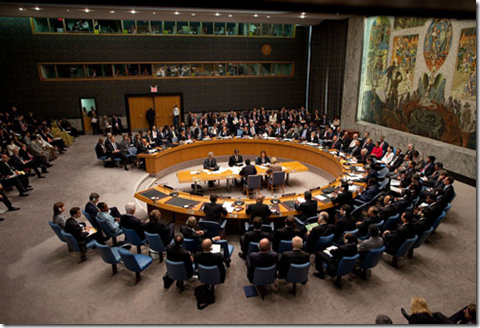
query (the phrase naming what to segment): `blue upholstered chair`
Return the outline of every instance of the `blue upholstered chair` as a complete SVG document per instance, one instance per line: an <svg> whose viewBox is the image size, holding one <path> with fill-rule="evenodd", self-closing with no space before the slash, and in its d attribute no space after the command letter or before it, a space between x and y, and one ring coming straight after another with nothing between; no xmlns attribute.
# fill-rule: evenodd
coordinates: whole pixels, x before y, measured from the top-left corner
<svg viewBox="0 0 480 328"><path fill-rule="evenodd" d="M118 248L118 251L124 264L128 270L135 272L136 278L136 283L138 283L141 279L140 273L146 269L153 262L152 258L146 255L140 254L133 254L126 250L122 248Z"/></svg>
<svg viewBox="0 0 480 328"><path fill-rule="evenodd" d="M359 257L359 253L354 256L350 257L343 257L340 261L337 269L336 276L336 282L337 286L341 287L342 277L342 276L346 275L352 272L354 268Z"/></svg>
<svg viewBox="0 0 480 328"><path fill-rule="evenodd" d="M265 295L265 290L262 288L264 287L274 283L275 282L276 274L276 265L274 264L273 266L269 267L256 267L254 271L253 279L253 283L257 288L262 298L263 300Z"/></svg>
<svg viewBox="0 0 480 328"><path fill-rule="evenodd" d="M417 240L410 249L408 253L408 256L410 259L414 257L413 256L414 249L418 248L423 245L425 241L426 241L433 231L434 230L433 226L428 229L429 230L424 231L421 235L419 235Z"/></svg>
<svg viewBox="0 0 480 328"><path fill-rule="evenodd" d="M136 246L137 248L137 254L141 254L141 246L145 244L146 243L146 239L142 240L140 238L136 232L136 231L132 229L122 228L123 231L125 235L126 241L131 244Z"/></svg>
<svg viewBox="0 0 480 328"><path fill-rule="evenodd" d="M398 214L389 217L383 226L382 232L388 230L396 230L399 218L400 218L400 214L396 213Z"/></svg>
<svg viewBox="0 0 480 328"><path fill-rule="evenodd" d="M280 254L286 251L290 251L293 249L292 245L292 241L290 240L281 240L279 244L278 251L279 255Z"/></svg>
<svg viewBox="0 0 480 328"><path fill-rule="evenodd" d="M191 254L195 254L198 250L199 252L199 245L197 241L193 239L191 239L185 238L181 247L188 251L190 251Z"/></svg>
<svg viewBox="0 0 480 328"><path fill-rule="evenodd" d="M446 216L446 212L444 210L436 220L433 225L433 232L431 233L435 232L438 227L445 217Z"/></svg>
<svg viewBox="0 0 480 328"><path fill-rule="evenodd" d="M340 239L337 244L336 242L332 243L337 246L345 244L343 240L345 235L347 234L351 234L355 236L357 236L359 230L357 229L353 229L355 230L348 231L344 231L340 238Z"/></svg>
<svg viewBox="0 0 480 328"><path fill-rule="evenodd" d="M388 178L386 178L382 180L379 184L379 188L380 190L384 190L388 185L388 184L390 181L390 179Z"/></svg>
<svg viewBox="0 0 480 328"><path fill-rule="evenodd" d="M377 173L378 179L379 181L384 179L387 175L389 172L389 168L386 167L382 169L378 172L378 175Z"/></svg>
<svg viewBox="0 0 480 328"><path fill-rule="evenodd" d="M286 282L292 283L292 291L295 296L296 294L296 284L298 283L302 283L302 284L306 283L308 279L308 275L310 264L310 262L308 262L304 264L291 264L286 277Z"/></svg>
<svg viewBox="0 0 480 328"><path fill-rule="evenodd" d="M113 275L117 274L117 264L121 261L121 257L119 253L119 247L114 247L110 248L108 245L104 245L97 243L99 242L94 241L95 246L97 250L100 254L103 261L108 264L111 264L112 268Z"/></svg>
<svg viewBox="0 0 480 328"><path fill-rule="evenodd" d="M249 196L250 190L257 190L257 193L260 194L260 192L262 177L261 175L249 175L243 185L243 192L246 192L248 198Z"/></svg>
<svg viewBox="0 0 480 328"><path fill-rule="evenodd" d="M79 252L81 257L79 263L83 261L83 259L84 253L83 255L76 239L73 236L73 235L62 230L61 234L66 241L70 247L70 249L76 252ZM89 249L95 246L95 245L93 240L86 243L86 248Z"/></svg>
<svg viewBox="0 0 480 328"><path fill-rule="evenodd" d="M263 224L261 230L265 232L272 233L274 230L274 223L272 222L268 224ZM253 224L248 223L250 222L246 222L244 223L245 229L245 231L252 231L253 229Z"/></svg>
<svg viewBox="0 0 480 328"><path fill-rule="evenodd" d="M323 250L332 245L333 244L334 234L329 234L331 235L323 236L319 237L319 238L316 243L315 247L314 252L315 253L321 250Z"/></svg>
<svg viewBox="0 0 480 328"><path fill-rule="evenodd" d="M205 284L212 285L221 284L220 272L217 266L208 266L198 265L199 280L203 283Z"/></svg>
<svg viewBox="0 0 480 328"><path fill-rule="evenodd" d="M267 179L267 188L271 189L272 196L273 194L273 190L275 189L282 188L282 194L284 194L285 177L286 175L285 171L276 171L278 172L273 172L272 178L271 179Z"/></svg>
<svg viewBox="0 0 480 328"><path fill-rule="evenodd" d="M91 226L96 228L100 226L99 225L97 221L93 220L89 214L90 213L88 213L83 210L81 211L82 213L89 222Z"/></svg>
<svg viewBox="0 0 480 328"><path fill-rule="evenodd" d="M398 258L404 257L407 253L412 247L414 245L418 238L418 236L414 236L413 238L409 239L406 240L399 249L396 254L393 255L392 261L392 265L395 267L397 267Z"/></svg>
<svg viewBox="0 0 480 328"><path fill-rule="evenodd" d="M50 221L48 222L50 226L59 239L61 241L67 244L68 248L68 251L70 251L70 247L67 241L61 233L62 229L56 224Z"/></svg>
<svg viewBox="0 0 480 328"><path fill-rule="evenodd" d="M113 246L117 246L117 241L116 237L121 235L124 234L123 230L121 229L115 233L112 233L106 222L107 221L100 219L97 215L97 217L96 219L99 225L106 235L108 237L112 238Z"/></svg>
<svg viewBox="0 0 480 328"><path fill-rule="evenodd" d="M107 158L107 156L99 156L101 157L97 156L97 159L103 161L101 162L105 163L105 161ZM94 147L94 149L96 155L96 150Z"/></svg>
<svg viewBox="0 0 480 328"><path fill-rule="evenodd" d="M253 252L259 252L259 243L254 242L250 242L249 247L248 245L248 250L247 257Z"/></svg>
<svg viewBox="0 0 480 328"><path fill-rule="evenodd" d="M383 246L382 248L369 250L365 258L361 263L360 266L361 271L362 269L362 275L363 279L366 279L368 270L371 269L377 265L382 256L382 255L386 248Z"/></svg>
<svg viewBox="0 0 480 328"><path fill-rule="evenodd" d="M149 255L152 251L158 253L159 257L160 264L163 260L163 253L166 252L166 248L163 242L158 234L153 234L146 232L145 231L145 235L150 249L149 250Z"/></svg>
<svg viewBox="0 0 480 328"><path fill-rule="evenodd" d="M207 238L212 238L217 236L221 236L221 237L225 234L225 230L227 222L227 220L225 220L220 224L217 222L213 221L205 220L203 218L199 220L198 225L201 230L206 230L207 232L205 236Z"/></svg>
<svg viewBox="0 0 480 328"><path fill-rule="evenodd" d="M227 240L220 240L216 241L213 241L213 244L220 244L223 251L224 260L227 267L229 267L230 266L231 258L232 255L234 250L234 246L229 244L228 244Z"/></svg>
<svg viewBox="0 0 480 328"><path fill-rule="evenodd" d="M295 217L295 222L296 220L297 226L300 230L301 229L305 226L316 222L318 221L318 216L313 216L306 219L305 222L301 221L299 218Z"/></svg>
<svg viewBox="0 0 480 328"><path fill-rule="evenodd" d="M189 279L187 270L184 262L176 262L166 259L166 264L168 275L170 278L174 280L179 281L180 286L180 292L182 292L184 287L184 281L188 280Z"/></svg>

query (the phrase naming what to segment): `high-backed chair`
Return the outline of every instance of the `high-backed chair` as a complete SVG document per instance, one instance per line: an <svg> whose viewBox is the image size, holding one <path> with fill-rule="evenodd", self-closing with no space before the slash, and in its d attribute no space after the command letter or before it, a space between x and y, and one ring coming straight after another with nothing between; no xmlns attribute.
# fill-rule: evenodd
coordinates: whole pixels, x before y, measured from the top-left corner
<svg viewBox="0 0 480 328"><path fill-rule="evenodd" d="M112 268L113 275L117 274L117 264L121 261L121 257L119 253L119 247L114 247L110 248L108 245L104 245L97 243L99 242L94 241L95 246L97 250L100 254L103 261L108 264L111 264Z"/></svg>
<svg viewBox="0 0 480 328"><path fill-rule="evenodd" d="M203 218L198 221L198 225L201 230L206 230L207 232L205 237L208 238L212 238L218 236L224 237L226 225L227 224L227 220L222 220L224 221L220 224L217 222L213 221L205 220Z"/></svg>
<svg viewBox="0 0 480 328"><path fill-rule="evenodd" d="M71 251L70 246L67 242L67 241L61 233L62 229L56 224L50 221L48 222L50 226L61 242L66 243L68 247L68 251Z"/></svg>
<svg viewBox="0 0 480 328"><path fill-rule="evenodd" d="M125 235L126 241L131 244L136 246L137 248L137 254L141 254L142 252L140 247L146 243L146 239L142 240L140 238L134 229L122 228L123 231Z"/></svg>
<svg viewBox="0 0 480 328"><path fill-rule="evenodd" d="M231 257L233 253L234 249L234 246L229 244L228 244L227 240L220 240L216 241L213 241L213 244L220 244L223 251L224 260L227 267L229 267L231 262Z"/></svg>
<svg viewBox="0 0 480 328"><path fill-rule="evenodd" d="M285 177L286 174L285 171L276 171L278 172L273 172L272 177L271 179L267 179L267 188L271 189L272 196L273 194L273 190L276 189L282 188L282 194L284 193Z"/></svg>
<svg viewBox="0 0 480 328"><path fill-rule="evenodd" d="M71 250L81 253L80 256L80 264L84 259L83 260L84 253L83 255L76 239L73 236L73 235L62 230L61 233L63 237L66 241L70 247ZM89 249L93 247L95 245L93 240L86 243L86 248Z"/></svg>
<svg viewBox="0 0 480 328"><path fill-rule="evenodd" d="M446 215L445 211L443 211L436 220L433 225L433 232L431 233L434 233L442 221L445 217Z"/></svg>
<svg viewBox="0 0 480 328"><path fill-rule="evenodd" d="M274 223L272 222L268 224L262 224L262 228L261 230L265 232L272 233L274 230ZM250 222L246 222L244 223L245 227L245 231L252 231L253 229L253 224L248 223Z"/></svg>
<svg viewBox="0 0 480 328"><path fill-rule="evenodd" d="M359 257L359 253L354 256L350 257L343 257L340 261L337 269L336 276L336 282L337 286L341 287L342 279L343 276L348 274L352 272L354 268Z"/></svg>
<svg viewBox="0 0 480 328"><path fill-rule="evenodd" d="M321 250L323 250L332 245L333 244L334 234L329 234L331 235L323 236L319 237L319 238L316 243L314 251L315 253Z"/></svg>
<svg viewBox="0 0 480 328"><path fill-rule="evenodd" d="M299 219L300 218L295 217L295 220L299 229L301 229L305 226L316 222L318 221L318 216L314 216L307 218L304 222Z"/></svg>
<svg viewBox="0 0 480 328"><path fill-rule="evenodd" d="M170 278L174 280L179 281L180 286L180 292L182 292L184 287L184 281L188 280L189 279L187 270L184 262L176 262L166 259L166 264L168 275Z"/></svg>
<svg viewBox="0 0 480 328"><path fill-rule="evenodd" d="M256 267L254 271L253 279L253 283L257 288L263 300L266 293L263 287L267 286L274 283L275 282L276 274L276 265L274 264L273 266L269 267Z"/></svg>
<svg viewBox="0 0 480 328"><path fill-rule="evenodd" d="M378 180L382 180L386 177L389 172L389 168L386 167L382 169L378 172L377 177L378 175Z"/></svg>
<svg viewBox="0 0 480 328"><path fill-rule="evenodd" d="M117 241L116 237L120 236L120 235L124 234L123 230L121 229L115 233L112 233L106 222L107 221L100 219L97 215L97 217L96 219L99 225L106 235L108 237L112 238L113 246L117 246Z"/></svg>
<svg viewBox="0 0 480 328"><path fill-rule="evenodd" d="M255 242L250 242L249 247L248 245L248 250L247 257L253 252L259 252L259 243Z"/></svg>
<svg viewBox="0 0 480 328"><path fill-rule="evenodd" d="M160 264L163 260L163 253L166 252L166 248L162 240L158 234L153 234L146 232L145 233L146 239L148 243L150 249L149 250L149 256L152 251L158 253L159 257Z"/></svg>
<svg viewBox="0 0 480 328"><path fill-rule="evenodd" d="M308 279L308 275L310 264L310 262L308 262L304 264L291 264L286 277L286 282L292 283L292 292L295 296L296 294L296 284L298 283L302 283L302 284L306 283Z"/></svg>
<svg viewBox="0 0 480 328"><path fill-rule="evenodd" d="M390 230L396 230L399 218L400 218L400 214L398 213L394 215L389 217L383 226L382 231Z"/></svg>
<svg viewBox="0 0 480 328"><path fill-rule="evenodd" d="M286 251L290 251L293 249L292 245L292 241L290 240L281 240L279 244L278 251L279 255L280 254Z"/></svg>
<svg viewBox="0 0 480 328"><path fill-rule="evenodd" d="M355 230L348 231L344 231L341 236L338 242L336 243L334 242L333 244L337 246L345 244L343 240L345 235L347 234L351 234L355 236L357 236L359 229L353 229Z"/></svg>
<svg viewBox="0 0 480 328"><path fill-rule="evenodd" d="M370 234L369 232L364 236L357 236L358 239L363 241L364 240L368 239L369 237L370 239ZM380 222L374 224L379 228L379 231L382 231L382 229L384 222L382 219Z"/></svg>
<svg viewBox="0 0 480 328"><path fill-rule="evenodd" d="M104 165L107 158L107 156L97 156L97 159L102 161L103 163ZM94 148L95 153L96 153L96 149Z"/></svg>
<svg viewBox="0 0 480 328"><path fill-rule="evenodd" d="M390 180L389 178L384 178L379 184L379 189L381 190L383 190L389 185L387 184L391 181Z"/></svg>
<svg viewBox="0 0 480 328"><path fill-rule="evenodd" d="M369 205L368 203L363 203L363 204L355 206L354 207L353 211L351 212L351 216L357 218L361 215L362 211L367 209Z"/></svg>
<svg viewBox="0 0 480 328"><path fill-rule="evenodd" d="M197 241L193 239L185 238L183 243L182 246L185 250L190 251L191 254L195 254L200 249Z"/></svg>
<svg viewBox="0 0 480 328"><path fill-rule="evenodd" d="M413 245L408 252L408 258L413 258L413 255L414 249L418 248L423 245L423 244L428 238L430 236L434 229L433 226L432 226L421 234L422 235L419 235L417 240Z"/></svg>
<svg viewBox="0 0 480 328"><path fill-rule="evenodd" d="M96 228L98 231L100 228L100 227L97 221L93 219L92 218L89 213L85 212L87 211L82 210L81 212L89 222L90 223L92 227Z"/></svg>
<svg viewBox="0 0 480 328"><path fill-rule="evenodd" d="M249 196L250 190L257 190L257 192L260 196L260 192L262 176L260 175L250 175L247 177L247 181L243 184L243 192L246 192L247 196L248 198Z"/></svg>
<svg viewBox="0 0 480 328"><path fill-rule="evenodd" d="M404 257L413 245L414 245L418 238L418 236L414 236L413 238L409 239L406 240L399 249L393 256L392 261L392 265L395 267L397 267L398 258Z"/></svg>
<svg viewBox="0 0 480 328"><path fill-rule="evenodd" d="M153 262L152 258L146 255L140 254L133 254L126 250L122 248L118 248L118 251L124 264L128 270L135 272L136 280L137 284L141 279L140 273L146 269Z"/></svg>
<svg viewBox="0 0 480 328"><path fill-rule="evenodd" d="M212 266L210 266L198 265L199 280L203 283L209 285L213 287L217 284L221 284L221 279L219 270L217 266L216 265Z"/></svg>
<svg viewBox="0 0 480 328"><path fill-rule="evenodd" d="M361 271L362 269L362 279L366 279L368 270L371 269L377 265L382 256L382 255L386 248L383 246L382 248L369 250L365 258L361 263L360 266Z"/></svg>

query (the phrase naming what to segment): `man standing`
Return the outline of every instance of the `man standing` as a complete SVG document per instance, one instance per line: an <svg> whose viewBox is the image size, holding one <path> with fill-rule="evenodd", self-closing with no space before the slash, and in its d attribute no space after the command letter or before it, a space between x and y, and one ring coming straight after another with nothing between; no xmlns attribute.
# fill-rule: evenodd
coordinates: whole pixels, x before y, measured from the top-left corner
<svg viewBox="0 0 480 328"><path fill-rule="evenodd" d="M180 110L177 105L178 104L175 104L172 111L173 119L173 123L176 129L178 130L180 128L179 124Z"/></svg>
<svg viewBox="0 0 480 328"><path fill-rule="evenodd" d="M152 129L155 124L155 111L151 106L150 109L147 110L146 114L146 118L148 122L149 126L149 129L152 130Z"/></svg>
<svg viewBox="0 0 480 328"><path fill-rule="evenodd" d="M204 160L203 165L204 169L214 171L219 169L219 167L215 158L214 159L214 154L213 152L209 152L206 159ZM209 181L208 183L209 187L213 187L214 185L214 181Z"/></svg>

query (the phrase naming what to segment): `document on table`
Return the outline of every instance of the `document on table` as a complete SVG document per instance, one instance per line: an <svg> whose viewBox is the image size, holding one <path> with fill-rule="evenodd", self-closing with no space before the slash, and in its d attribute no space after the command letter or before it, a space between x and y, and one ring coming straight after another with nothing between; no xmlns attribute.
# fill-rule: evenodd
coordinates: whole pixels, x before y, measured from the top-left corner
<svg viewBox="0 0 480 328"><path fill-rule="evenodd" d="M220 253L221 251L221 245L219 244L212 244L211 249L211 253Z"/></svg>
<svg viewBox="0 0 480 328"><path fill-rule="evenodd" d="M322 195L318 195L313 197L315 198L315 199L321 202L322 202L328 201L328 198Z"/></svg>
<svg viewBox="0 0 480 328"><path fill-rule="evenodd" d="M305 202L305 198L301 197L298 197L297 200L298 202L303 203Z"/></svg>
<svg viewBox="0 0 480 328"><path fill-rule="evenodd" d="M400 180L394 180L396 179L392 180L391 179L390 184L391 186L395 186L396 187L400 186L401 182Z"/></svg>
<svg viewBox="0 0 480 328"><path fill-rule="evenodd" d="M233 202L224 202L222 206L223 207L227 210L228 213L232 213L234 211L235 207L233 204Z"/></svg>
<svg viewBox="0 0 480 328"><path fill-rule="evenodd" d="M422 203L418 206L424 208L422 207L427 207L430 205L428 203L424 202Z"/></svg>
<svg viewBox="0 0 480 328"><path fill-rule="evenodd" d="M391 185L390 190L395 192L401 194L403 189L401 188L399 188L392 186Z"/></svg>

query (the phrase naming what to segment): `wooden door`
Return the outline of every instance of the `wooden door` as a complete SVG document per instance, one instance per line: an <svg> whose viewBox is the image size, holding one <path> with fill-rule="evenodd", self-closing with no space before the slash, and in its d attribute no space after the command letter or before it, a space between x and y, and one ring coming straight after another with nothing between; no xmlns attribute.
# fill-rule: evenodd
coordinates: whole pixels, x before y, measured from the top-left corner
<svg viewBox="0 0 480 328"><path fill-rule="evenodd" d="M157 127L166 125L171 126L173 123L173 109L176 104L181 109L180 96L178 95L173 95L171 96L155 96L155 101L156 123Z"/></svg>
<svg viewBox="0 0 480 328"><path fill-rule="evenodd" d="M155 108L154 100L152 96L146 96L142 97L129 97L128 100L129 109L130 125L130 131L141 130L147 130L149 127L148 123L146 119L146 114L147 110L151 108Z"/></svg>

